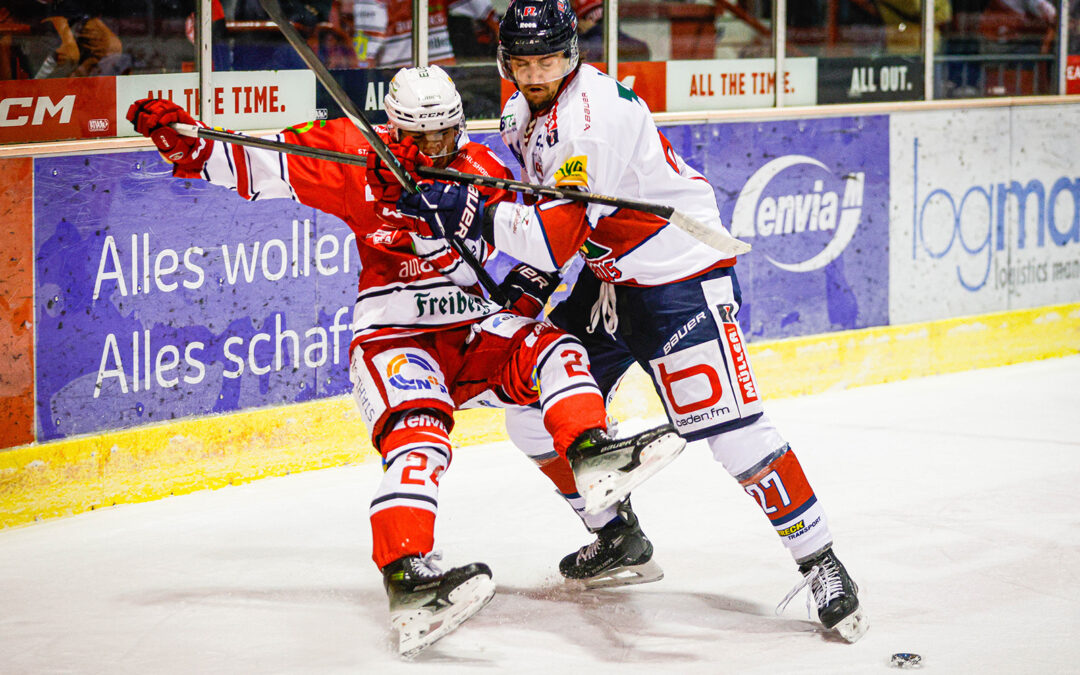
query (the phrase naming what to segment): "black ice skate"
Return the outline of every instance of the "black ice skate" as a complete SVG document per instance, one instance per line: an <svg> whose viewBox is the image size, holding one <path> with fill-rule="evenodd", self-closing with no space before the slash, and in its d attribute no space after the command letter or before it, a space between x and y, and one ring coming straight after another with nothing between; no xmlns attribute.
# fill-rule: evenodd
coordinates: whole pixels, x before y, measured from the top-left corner
<svg viewBox="0 0 1080 675"><path fill-rule="evenodd" d="M785 598L776 609L778 615L803 588L808 587L807 608L809 613L811 596L815 602L819 620L826 629L835 629L843 639L851 643L861 638L869 628L869 623L858 600L858 588L834 553L830 545L814 557L801 563L799 569L804 578Z"/></svg>
<svg viewBox="0 0 1080 675"><path fill-rule="evenodd" d="M594 542L563 558L559 566L560 573L566 578L582 582L586 588L601 588L614 586L639 584L657 581L663 578L663 571L657 563L652 560L653 546L643 533L627 498L620 505L615 519L596 532L597 538Z"/></svg>
<svg viewBox="0 0 1080 675"><path fill-rule="evenodd" d="M585 498L585 512L594 514L620 501L639 485L677 457L685 446L685 441L676 434L670 423L624 439L613 439L601 429L591 429L577 438L567 451L566 456L571 465L579 493Z"/></svg>
<svg viewBox="0 0 1080 675"><path fill-rule="evenodd" d="M390 623L399 633L399 654L406 658L410 658L449 633L485 606L493 597L495 589L490 568L484 563L473 563L443 572L432 563L437 554L426 556L406 556L391 563L383 568L384 584L389 597Z"/></svg>

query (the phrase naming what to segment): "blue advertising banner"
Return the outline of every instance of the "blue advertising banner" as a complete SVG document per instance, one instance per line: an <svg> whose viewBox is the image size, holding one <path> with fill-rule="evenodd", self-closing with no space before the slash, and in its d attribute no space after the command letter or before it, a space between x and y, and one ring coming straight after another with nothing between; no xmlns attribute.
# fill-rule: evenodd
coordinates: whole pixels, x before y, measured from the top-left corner
<svg viewBox="0 0 1080 675"><path fill-rule="evenodd" d="M735 236L751 243L755 249L739 259L736 269L743 291L742 327L750 340L784 338L888 324L889 129L886 115L821 119L666 127L662 130L688 164L702 171L715 188L723 220Z"/></svg>
<svg viewBox="0 0 1080 675"><path fill-rule="evenodd" d="M342 221L285 199L246 203L229 190L197 181L175 180L156 152L36 159L34 216L39 440L137 426L181 417L292 402L349 391L347 371L352 305L356 294L357 254L351 231Z"/></svg>

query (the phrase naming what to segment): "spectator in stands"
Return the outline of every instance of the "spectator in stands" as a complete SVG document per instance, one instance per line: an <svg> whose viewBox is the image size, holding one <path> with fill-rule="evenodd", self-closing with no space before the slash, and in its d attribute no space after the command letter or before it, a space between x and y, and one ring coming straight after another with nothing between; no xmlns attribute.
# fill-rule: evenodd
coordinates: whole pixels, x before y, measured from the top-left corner
<svg viewBox="0 0 1080 675"><path fill-rule="evenodd" d="M355 36L354 43L358 59L369 67L392 68L412 65L412 48L413 16L411 0L356 0L353 9ZM497 33L497 16L489 0L455 0L448 5L444 0L429 0L428 13L428 60L431 65L454 65L456 61L449 30L449 14L473 20L482 27L477 40L485 36L489 44L493 44Z"/></svg>
<svg viewBox="0 0 1080 675"><path fill-rule="evenodd" d="M581 61L586 62L601 62L605 60L603 46L604 32L602 0L573 0L572 5L578 19L578 42ZM618 31L618 61L649 61L651 54L648 46L645 42Z"/></svg>
<svg viewBox="0 0 1080 675"><path fill-rule="evenodd" d="M44 23L52 27L52 34L59 43L34 73L35 78L102 76L128 74L131 70L132 64L130 56L124 53L122 41L102 18L103 3L90 1L55 0L43 4Z"/></svg>

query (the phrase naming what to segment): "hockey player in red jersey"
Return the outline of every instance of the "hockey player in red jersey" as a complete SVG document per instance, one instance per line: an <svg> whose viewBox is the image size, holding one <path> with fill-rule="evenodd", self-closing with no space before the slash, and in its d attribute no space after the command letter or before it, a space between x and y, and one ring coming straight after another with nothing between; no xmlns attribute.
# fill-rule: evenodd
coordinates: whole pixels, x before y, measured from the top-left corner
<svg viewBox="0 0 1080 675"><path fill-rule="evenodd" d="M474 227L502 251L547 272L558 270L579 251L587 263L567 300L553 311L549 320L581 339L589 352L593 374L606 395L635 360L651 376L672 421L684 439L705 441L715 457L759 505L795 560L803 579L794 592L809 586L822 624L853 643L869 627L857 597L857 588L833 550L826 515L790 446L765 414L736 317L742 301L733 258L698 241L662 218L632 210L566 200L543 200L536 204L492 204ZM701 174L687 165L657 128L645 103L616 80L579 61L575 17L567 0L513 0L500 24L499 70L519 90L507 102L500 120L503 139L519 161L528 181L672 206L724 233L713 189ZM644 539L635 518L615 520L599 529L597 541L564 559L559 569L570 578L590 578L607 569L633 563L637 559L627 543ZM452 212L461 195L457 185L437 183L423 196L403 196L399 209L422 218ZM544 446L546 435L534 410L522 409L506 413L511 436L529 455Z"/></svg>
<svg viewBox="0 0 1080 675"><path fill-rule="evenodd" d="M588 369L588 356L579 341L553 326L505 310L476 291L477 277L440 235L393 210L399 193L385 179L389 172L350 121L342 119L304 124L275 135L277 141L367 155L367 169L319 160L181 136L169 124L195 122L171 101L147 99L133 103L127 114L137 131L152 138L179 178L201 178L236 191L244 199L290 198L340 217L354 230L362 268L353 322L350 372L355 400L386 471L370 508L374 561L382 572L389 599L391 625L399 632L400 653L410 656L442 637L483 607L495 592L489 567L479 562L441 572L432 562L439 482L452 457L450 438L454 410L476 404L538 404L562 460L568 460L579 483L596 486L601 507L624 496L632 485L655 470L649 458L676 456L684 444L667 425L618 442L607 435L604 402ZM448 76L438 67L403 69L393 79L384 103L390 122L377 132L411 168L429 162L467 172L508 177L509 171L488 148L467 141L460 98ZM507 291L530 314L545 300L540 285L544 278L520 268L510 275ZM506 201L509 194L487 189L482 197L472 188L475 203ZM481 260L492 250L482 240L464 242Z"/></svg>

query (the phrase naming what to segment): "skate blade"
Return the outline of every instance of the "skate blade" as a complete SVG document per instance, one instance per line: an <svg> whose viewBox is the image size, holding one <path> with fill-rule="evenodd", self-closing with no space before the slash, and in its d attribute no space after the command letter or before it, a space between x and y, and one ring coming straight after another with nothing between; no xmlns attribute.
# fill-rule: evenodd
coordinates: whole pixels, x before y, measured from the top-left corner
<svg viewBox="0 0 1080 675"><path fill-rule="evenodd" d="M428 610L413 610L397 614L391 617L392 625L399 630L399 655L406 660L412 659L423 650L451 632L483 608L492 598L495 592L495 584L491 577L479 575L468 580L454 590L449 597L453 605L440 612L433 613Z"/></svg>
<svg viewBox="0 0 1080 675"><path fill-rule="evenodd" d="M640 455L640 465L627 473L616 470L604 471L582 475L579 488L585 499L585 512L591 515L598 513L622 500L636 487L658 472L678 456L685 447L685 440L674 433L665 433L646 445Z"/></svg>
<svg viewBox="0 0 1080 675"><path fill-rule="evenodd" d="M860 639L869 629L869 622L861 606L852 613L840 621L834 628L843 639L850 643L853 643Z"/></svg>
<svg viewBox="0 0 1080 675"><path fill-rule="evenodd" d="M583 584L586 589L594 589L633 585L655 582L663 579L664 573L661 567L652 559L645 563L638 565L619 567L594 577L577 580Z"/></svg>

